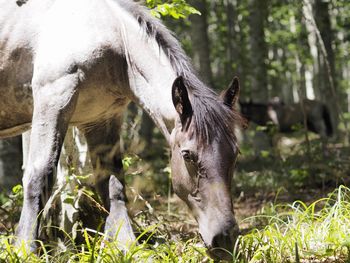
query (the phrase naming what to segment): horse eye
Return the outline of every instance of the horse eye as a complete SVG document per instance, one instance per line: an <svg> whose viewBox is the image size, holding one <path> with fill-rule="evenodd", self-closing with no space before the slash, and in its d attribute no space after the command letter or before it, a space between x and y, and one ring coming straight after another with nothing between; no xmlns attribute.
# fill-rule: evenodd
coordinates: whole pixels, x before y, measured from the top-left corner
<svg viewBox="0 0 350 263"><path fill-rule="evenodd" d="M182 150L181 153L182 156L185 161L188 162L192 161L192 159L191 154L189 150Z"/></svg>

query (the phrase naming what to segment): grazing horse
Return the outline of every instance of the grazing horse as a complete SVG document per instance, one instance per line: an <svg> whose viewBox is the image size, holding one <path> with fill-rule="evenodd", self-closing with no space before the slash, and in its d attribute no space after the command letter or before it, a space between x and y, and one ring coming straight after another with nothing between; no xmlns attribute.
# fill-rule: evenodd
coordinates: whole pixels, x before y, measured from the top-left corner
<svg viewBox="0 0 350 263"><path fill-rule="evenodd" d="M171 164L174 192L188 205L199 225L199 232L211 256L221 258L229 256L224 250L231 250L239 232L232 207L231 180L238 151L233 125L241 123L240 114L232 108L238 98L239 84L236 78L220 98L198 79L187 57L176 39L160 21L152 17L145 8L130 0L30 0L21 2L12 0L0 0L0 137L10 137L31 129L30 147L27 164L23 179L24 194L23 207L16 233L18 242L26 241L29 248L33 250L38 233L38 215L47 200L41 193L50 192L53 184L53 175L68 126L75 125L86 135L95 175L95 186L110 213L106 220L105 229L106 235L112 238L118 233L117 240L125 244L135 239L125 205L125 193L119 142L120 126L123 112L130 101L134 101L146 111L165 136L171 149Z"/></svg>
<svg viewBox="0 0 350 263"><path fill-rule="evenodd" d="M281 102L271 101L269 104L248 102L249 103L240 102L241 113L249 120L259 125L264 126L270 122L276 125L281 133L287 133L296 131L292 128L296 125L304 125L304 117L303 110L300 103L296 103L287 105ZM307 130L311 131L318 134L324 138L333 136L333 127L328 107L321 101L304 99L303 102L307 126Z"/></svg>

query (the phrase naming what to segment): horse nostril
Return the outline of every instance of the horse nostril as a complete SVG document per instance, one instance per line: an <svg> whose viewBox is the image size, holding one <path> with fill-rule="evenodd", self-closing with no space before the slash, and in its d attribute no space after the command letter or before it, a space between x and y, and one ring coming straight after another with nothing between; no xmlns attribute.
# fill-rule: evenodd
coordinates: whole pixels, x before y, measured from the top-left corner
<svg viewBox="0 0 350 263"><path fill-rule="evenodd" d="M212 247L215 248L220 247L219 242L220 244L219 238L220 240L220 236L218 235L214 237L212 243Z"/></svg>
<svg viewBox="0 0 350 263"><path fill-rule="evenodd" d="M233 244L229 234L225 233L220 233L213 237L211 244L212 243L211 247L208 251L208 254L215 260L220 259L230 261L232 261L232 256Z"/></svg>
<svg viewBox="0 0 350 263"><path fill-rule="evenodd" d="M221 248L231 250L233 245L229 234L225 233L221 233L214 236L212 243L212 247L215 248Z"/></svg>

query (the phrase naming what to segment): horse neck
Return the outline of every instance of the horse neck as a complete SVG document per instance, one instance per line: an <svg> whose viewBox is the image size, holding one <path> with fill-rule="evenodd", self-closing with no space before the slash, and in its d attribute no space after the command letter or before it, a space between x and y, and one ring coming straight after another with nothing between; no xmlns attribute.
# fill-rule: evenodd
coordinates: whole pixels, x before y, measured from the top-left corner
<svg viewBox="0 0 350 263"><path fill-rule="evenodd" d="M172 100L172 93L171 91L173 82L176 78L176 74L172 68L168 61L160 62L156 57L151 54L138 54L132 64L132 65L128 67L129 83L131 91L135 97L136 102L148 113L158 126L162 123L173 123L176 116L176 112Z"/></svg>
<svg viewBox="0 0 350 263"><path fill-rule="evenodd" d="M149 37L140 27L137 21L132 16L121 8L119 15L119 19L121 19L122 43L128 65L129 86L134 100L147 112L164 135L169 140L169 132L167 128L168 123L172 126L177 115L172 100L172 85L177 75L171 64L169 59L153 37Z"/></svg>
<svg viewBox="0 0 350 263"><path fill-rule="evenodd" d="M152 54L145 54L149 52L138 52L132 65L128 67L129 82L130 88L136 102L147 112L169 142L169 132L167 126L171 125L172 126L176 117L176 112L172 100L171 93L172 84L176 77L176 75L174 71L167 61L161 62Z"/></svg>

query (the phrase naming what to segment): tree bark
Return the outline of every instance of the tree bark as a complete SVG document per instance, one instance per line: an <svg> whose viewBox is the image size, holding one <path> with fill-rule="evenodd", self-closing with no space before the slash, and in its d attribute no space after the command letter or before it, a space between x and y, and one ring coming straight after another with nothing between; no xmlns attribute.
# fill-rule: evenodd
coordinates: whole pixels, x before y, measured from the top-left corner
<svg viewBox="0 0 350 263"><path fill-rule="evenodd" d="M249 3L250 19L249 17L250 35L250 45L251 51L250 55L251 69L251 86L252 84L251 96L255 102L266 102L268 99L268 87L266 59L267 59L267 48L265 40L265 35L264 30L268 15L268 7L269 1L254 0L250 0Z"/></svg>
<svg viewBox="0 0 350 263"><path fill-rule="evenodd" d="M228 61L226 69L226 74L225 72L226 77L231 78L236 74L240 78L241 82L244 82L243 77L244 79L243 68L243 61L241 61L239 53L240 48L239 47L239 38L240 32L236 32L235 28L239 26L237 23L238 19L237 10L236 11L237 6L234 4L232 0L226 0L226 4L227 26L228 30L227 31L227 49L228 57L229 61Z"/></svg>
<svg viewBox="0 0 350 263"><path fill-rule="evenodd" d="M153 131L155 127L155 126L152 120L145 111L143 111L141 120L140 135L140 136L143 140L145 144L145 149L148 149L153 146L152 145Z"/></svg>
<svg viewBox="0 0 350 263"><path fill-rule="evenodd" d="M321 0L315 0L314 8L315 14L315 18L317 26L320 32L321 36L327 54L326 58L319 48L319 61L319 73L318 77L321 91L321 96L326 103L331 106L339 103L337 98L337 88L335 66L335 57L333 47L334 37L329 10L329 2ZM332 118L336 128L338 121L338 115L336 112L332 112ZM333 80L333 88L330 82L330 76ZM328 59L329 69L327 67L327 61Z"/></svg>
<svg viewBox="0 0 350 263"><path fill-rule="evenodd" d="M300 22L301 29L299 34L298 37L298 43L299 47L298 51L298 55L300 59L300 63L299 74L299 90L302 97L301 99L303 98L307 98L306 76L307 63L307 59L310 55L310 47L308 43L308 34L306 26L306 22L304 16L301 14L297 14L297 18Z"/></svg>
<svg viewBox="0 0 350 263"><path fill-rule="evenodd" d="M207 5L206 1L202 0L189 0L190 4L194 7L201 12L201 15L191 15L190 20L192 24L191 27L191 36L193 47L193 59L198 68L199 73L204 81L208 84L212 84L212 73L210 59L210 46L208 32L207 9Z"/></svg>

